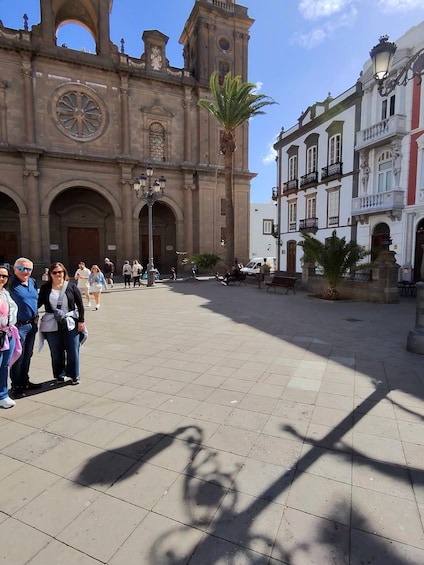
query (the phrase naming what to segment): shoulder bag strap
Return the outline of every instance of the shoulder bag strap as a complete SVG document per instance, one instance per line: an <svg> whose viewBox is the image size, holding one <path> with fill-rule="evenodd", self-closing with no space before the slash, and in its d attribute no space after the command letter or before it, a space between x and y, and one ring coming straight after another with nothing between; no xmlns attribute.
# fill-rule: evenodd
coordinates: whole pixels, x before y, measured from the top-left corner
<svg viewBox="0 0 424 565"><path fill-rule="evenodd" d="M62 305L63 298L66 291L68 285L68 281L64 281L61 291L59 295L57 306L57 309L60 310Z"/></svg>

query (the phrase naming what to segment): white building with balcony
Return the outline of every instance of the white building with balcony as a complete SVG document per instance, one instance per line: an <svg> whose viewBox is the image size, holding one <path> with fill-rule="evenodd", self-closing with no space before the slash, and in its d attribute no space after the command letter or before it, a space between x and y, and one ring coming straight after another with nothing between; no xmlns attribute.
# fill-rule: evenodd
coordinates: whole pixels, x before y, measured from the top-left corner
<svg viewBox="0 0 424 565"><path fill-rule="evenodd" d="M302 267L301 260L303 253L297 244L302 240L301 232L309 232L323 242L335 229L339 238L345 236L348 241L355 238L356 222L351 221L352 199L358 192L358 156L355 152L356 134L360 126L362 86L359 82L348 90L334 99L329 95L326 100L313 104L301 115L296 125L286 131L282 130L274 147L277 152L277 163L279 224L280 254L278 265L280 270L290 273L299 273Z"/></svg>
<svg viewBox="0 0 424 565"><path fill-rule="evenodd" d="M397 46L390 75L381 86L374 80L371 60L365 64L360 80L363 86L363 95L360 131L357 132L355 148L359 156L359 175L358 192L352 201L352 221L357 222L357 242L367 248L372 248L374 257L380 248L387 247L396 252L396 261L401 266L400 279L414 281L420 280L420 269L423 258L424 232L424 93L418 77L412 78L414 71L418 73L424 70L424 43L424 22L412 28L395 42Z"/></svg>

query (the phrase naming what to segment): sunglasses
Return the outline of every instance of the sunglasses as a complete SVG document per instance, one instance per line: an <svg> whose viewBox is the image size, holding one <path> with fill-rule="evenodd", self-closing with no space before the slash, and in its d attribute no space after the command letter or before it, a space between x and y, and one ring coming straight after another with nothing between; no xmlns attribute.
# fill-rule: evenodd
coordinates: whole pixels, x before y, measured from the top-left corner
<svg viewBox="0 0 424 565"><path fill-rule="evenodd" d="M1 274L0 273L0 278L9 278L9 275Z"/></svg>
<svg viewBox="0 0 424 565"><path fill-rule="evenodd" d="M32 270L32 268L20 266L20 265L16 267L18 271L23 272L30 273Z"/></svg>
<svg viewBox="0 0 424 565"><path fill-rule="evenodd" d="M60 271L52 271L51 274L53 275L57 275L62 274L65 272L62 270L58 270Z"/></svg>

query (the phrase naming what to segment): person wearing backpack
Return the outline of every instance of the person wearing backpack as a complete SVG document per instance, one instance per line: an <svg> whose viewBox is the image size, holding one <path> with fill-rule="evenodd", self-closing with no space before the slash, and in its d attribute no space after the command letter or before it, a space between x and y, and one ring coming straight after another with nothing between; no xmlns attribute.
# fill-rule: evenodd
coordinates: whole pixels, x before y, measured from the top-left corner
<svg viewBox="0 0 424 565"><path fill-rule="evenodd" d="M137 283L140 288L141 285L140 279L141 277L143 272L143 268L141 264L137 261L139 260L134 260L132 264L132 271L133 287L135 287Z"/></svg>
<svg viewBox="0 0 424 565"><path fill-rule="evenodd" d="M128 260L127 259L124 263L122 270L122 274L124 278L124 288L129 288L131 287L131 283L132 269L130 264Z"/></svg>

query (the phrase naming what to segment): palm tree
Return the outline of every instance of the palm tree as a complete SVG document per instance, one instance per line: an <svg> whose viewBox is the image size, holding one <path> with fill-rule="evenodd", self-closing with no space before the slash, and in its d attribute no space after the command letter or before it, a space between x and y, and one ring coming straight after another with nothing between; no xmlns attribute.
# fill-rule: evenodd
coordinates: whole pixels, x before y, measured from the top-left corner
<svg viewBox="0 0 424 565"><path fill-rule="evenodd" d="M324 276L329 286L323 292L322 297L331 300L337 300L340 294L336 288L338 282L346 273L370 267L370 264L365 264L357 265L365 256L369 255L369 251L366 251L354 241L346 242L346 237L338 238L335 229L330 237L324 243L307 233L301 233L303 240L297 244L303 248L304 253L303 260L305 262L318 264L323 268Z"/></svg>
<svg viewBox="0 0 424 565"><path fill-rule="evenodd" d="M261 108L276 103L269 97L262 94L255 94L254 90L258 87L253 83L248 82L242 83L240 75L232 78L230 72L225 75L222 86L219 82L220 74L216 71L210 76L210 90L214 101L204 100L199 100L197 105L208 110L216 119L223 129L220 141L220 151L224 156L224 162L226 210L226 233L225 237L226 253L226 260L229 268L233 264L235 259L234 246L234 201L233 197L234 187L233 173L234 167L234 153L236 149L236 141L235 130L255 115L264 114Z"/></svg>

